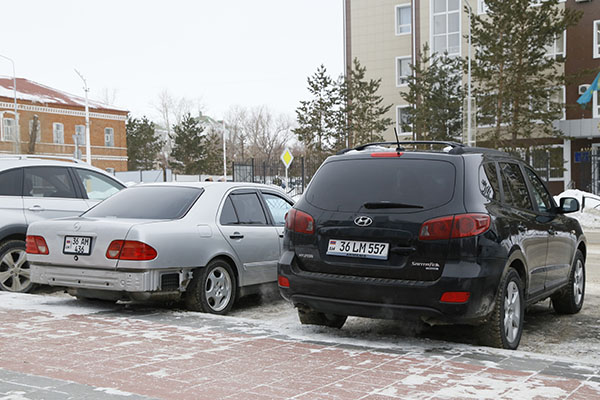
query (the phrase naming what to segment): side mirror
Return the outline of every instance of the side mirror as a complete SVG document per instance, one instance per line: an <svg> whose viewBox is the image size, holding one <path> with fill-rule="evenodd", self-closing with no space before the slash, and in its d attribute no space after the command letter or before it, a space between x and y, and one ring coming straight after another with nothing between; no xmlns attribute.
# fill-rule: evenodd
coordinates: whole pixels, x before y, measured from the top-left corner
<svg viewBox="0 0 600 400"><path fill-rule="evenodd" d="M579 211L580 206L578 201L576 198L566 197L565 197L560 199L560 205L558 211L558 213L565 214L574 212Z"/></svg>

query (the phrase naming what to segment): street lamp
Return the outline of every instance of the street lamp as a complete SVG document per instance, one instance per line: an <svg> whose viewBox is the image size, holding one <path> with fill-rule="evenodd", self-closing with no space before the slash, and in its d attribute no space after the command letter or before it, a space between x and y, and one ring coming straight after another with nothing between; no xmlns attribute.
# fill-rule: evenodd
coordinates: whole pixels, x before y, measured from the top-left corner
<svg viewBox="0 0 600 400"><path fill-rule="evenodd" d="M90 132L89 112L88 101L88 95L89 89L86 81L82 74L75 69L75 71L79 76L82 80L84 84L85 98L85 108L86 130L86 162L90 165L92 165L91 156Z"/></svg>
<svg viewBox="0 0 600 400"><path fill-rule="evenodd" d="M15 153L18 154L20 153L20 130L18 112L17 99L16 88L16 84L15 65L13 60L6 56L0 55L0 57L7 60L11 62L13 71L13 81L14 103L14 109L16 129L15 140Z"/></svg>
<svg viewBox="0 0 600 400"><path fill-rule="evenodd" d="M467 127L468 125L467 145L471 145L473 141L472 130L472 92L471 69L471 28L472 8L468 1L469 0L464 0L465 3L468 10L469 19L468 48L468 97L467 95L468 103L468 122Z"/></svg>

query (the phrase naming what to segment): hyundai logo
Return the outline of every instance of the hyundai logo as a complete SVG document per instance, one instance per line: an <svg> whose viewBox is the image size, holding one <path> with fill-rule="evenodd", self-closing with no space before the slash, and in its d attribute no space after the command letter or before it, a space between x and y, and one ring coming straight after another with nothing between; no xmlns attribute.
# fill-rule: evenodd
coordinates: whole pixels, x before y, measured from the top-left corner
<svg viewBox="0 0 600 400"><path fill-rule="evenodd" d="M355 219L354 222L356 225L364 227L368 226L372 224L372 220L370 217L364 216L360 216Z"/></svg>

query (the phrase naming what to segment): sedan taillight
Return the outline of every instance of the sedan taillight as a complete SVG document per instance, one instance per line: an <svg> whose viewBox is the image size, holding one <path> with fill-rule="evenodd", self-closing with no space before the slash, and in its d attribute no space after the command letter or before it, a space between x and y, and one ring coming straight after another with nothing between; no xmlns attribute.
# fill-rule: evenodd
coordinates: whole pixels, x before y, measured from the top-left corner
<svg viewBox="0 0 600 400"><path fill-rule="evenodd" d="M49 255L49 250L47 244L45 240L42 236L38 236L28 235L26 238L26 252L29 254L36 254Z"/></svg>
<svg viewBox="0 0 600 400"><path fill-rule="evenodd" d="M419 232L419 240L441 240L453 238L461 238L479 235L489 229L491 221L489 215L485 214L478 214L472 213L470 214L460 214L453 216L449 216L432 219L423 223Z"/></svg>
<svg viewBox="0 0 600 400"><path fill-rule="evenodd" d="M310 234L314 234L315 232L314 221L313 217L308 214L298 210L291 208L288 212L286 216L286 228L291 231L299 233Z"/></svg>
<svg viewBox="0 0 600 400"><path fill-rule="evenodd" d="M121 240L114 240L109 246L106 253L106 257L109 259L130 260L143 261L151 260L157 257L157 253L154 248L142 242L137 241Z"/></svg>

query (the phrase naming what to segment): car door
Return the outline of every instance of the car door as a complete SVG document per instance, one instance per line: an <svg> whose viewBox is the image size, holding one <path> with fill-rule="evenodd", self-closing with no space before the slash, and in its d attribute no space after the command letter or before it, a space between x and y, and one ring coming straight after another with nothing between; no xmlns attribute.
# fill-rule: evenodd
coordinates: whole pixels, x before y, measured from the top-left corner
<svg viewBox="0 0 600 400"><path fill-rule="evenodd" d="M0 229L14 229L16 226L25 226L25 218L23 210L22 184L23 180L23 171L21 167L0 172L0 221L1 219Z"/></svg>
<svg viewBox="0 0 600 400"><path fill-rule="evenodd" d="M547 233L545 225L536 219L537 215L534 209L525 179L518 164L514 162L499 162L504 201L509 208L506 214L513 242L521 248L526 261L529 280L527 291L529 297L534 297L544 291L545 277L546 272L545 267L546 255L548 247Z"/></svg>
<svg viewBox="0 0 600 400"><path fill-rule="evenodd" d="M109 177L97 172L82 168L71 168L75 173L75 178L83 193L89 207L91 207L111 196L125 187L124 185Z"/></svg>
<svg viewBox="0 0 600 400"><path fill-rule="evenodd" d="M285 223L285 218L290 208L292 208L293 204L283 197L274 193L262 191L262 196L267 209L270 215L273 224L278 234L280 247L280 255L283 249L283 243Z"/></svg>
<svg viewBox="0 0 600 400"><path fill-rule="evenodd" d="M243 266L243 275L242 279L243 285L249 285L277 281L277 264L280 252L279 238L276 228L269 222L262 203L256 190L236 190L228 194L223 204L219 219L219 228L224 236L235 252Z"/></svg>
<svg viewBox="0 0 600 400"><path fill-rule="evenodd" d="M30 167L24 168L23 189L23 205L26 219L28 224L38 220L78 215L87 210L88 205L81 195L75 184L72 176L68 168L55 166L46 166L42 167Z"/></svg>
<svg viewBox="0 0 600 400"><path fill-rule="evenodd" d="M562 285L567 281L571 262L575 249L576 243L576 237L574 232L572 233L568 227L566 216L556 213L555 206L548 191L542 182L531 169L526 167L525 170L530 186L533 197L540 214L537 219L543 223L547 233L548 241L548 248L545 265L546 265L546 271L545 288L550 289Z"/></svg>

